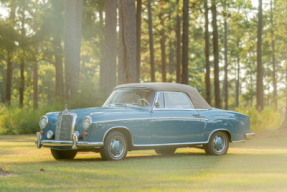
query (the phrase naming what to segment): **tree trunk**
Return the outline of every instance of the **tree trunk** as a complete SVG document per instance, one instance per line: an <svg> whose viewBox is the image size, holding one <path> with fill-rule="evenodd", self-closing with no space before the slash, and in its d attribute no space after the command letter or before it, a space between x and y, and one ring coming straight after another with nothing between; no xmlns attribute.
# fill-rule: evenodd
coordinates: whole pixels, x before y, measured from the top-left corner
<svg viewBox="0 0 287 192"><path fill-rule="evenodd" d="M174 53L175 53L173 45L172 40L170 40L169 45L169 73L170 75L174 74L174 68L175 64L174 57ZM172 78L171 76L170 82L172 82Z"/></svg>
<svg viewBox="0 0 287 192"><path fill-rule="evenodd" d="M38 62L34 62L33 67L33 103L34 109L38 109Z"/></svg>
<svg viewBox="0 0 287 192"><path fill-rule="evenodd" d="M56 101L59 102L63 102L64 98L64 88L63 71L62 55L62 51L61 42L60 36L56 35L54 38L53 44L54 48L55 63L56 75L56 95Z"/></svg>
<svg viewBox="0 0 287 192"><path fill-rule="evenodd" d="M250 89L253 90L253 83L251 82L253 82L251 70L251 65L250 67ZM252 107L253 103L253 95L251 95L251 99L250 103L251 101L250 105L251 103L250 107Z"/></svg>
<svg viewBox="0 0 287 192"><path fill-rule="evenodd" d="M274 30L273 15L273 5L272 0L270 1L271 7L271 30L272 46L272 64L273 72L272 70L273 87L273 103L275 107L276 111L277 109L277 87L276 72L276 68L275 51L275 41L274 32L273 28Z"/></svg>
<svg viewBox="0 0 287 192"><path fill-rule="evenodd" d="M285 117L284 121L281 126L280 128L285 128L286 130L287 126L287 95L286 96L285 111ZM285 92L287 93L287 66L285 69Z"/></svg>
<svg viewBox="0 0 287 192"><path fill-rule="evenodd" d="M7 102L9 106L11 102L11 97L12 83L13 65L12 59L13 49L12 51L10 47L7 47L7 64L6 79L5 96L5 102ZM11 3L10 6L11 9L9 19L10 25L11 23L14 28L15 22L15 12L16 8L15 3ZM14 39L13 35L12 38L13 39Z"/></svg>
<svg viewBox="0 0 287 192"><path fill-rule="evenodd" d="M239 90L240 82L239 77L240 79L240 73L239 75L240 71L240 58L238 53L237 56L237 71L236 86L236 107L240 106L239 105L239 93L240 95Z"/></svg>
<svg viewBox="0 0 287 192"><path fill-rule="evenodd" d="M223 98L224 96L224 102L225 104L224 109L227 110L228 110L228 69L228 54L227 56L228 51L227 42L227 23L226 19L227 15L226 10L226 0L225 1L225 7L224 24L224 84L223 88L224 92Z"/></svg>
<svg viewBox="0 0 287 192"><path fill-rule="evenodd" d="M135 1L133 0L120 0L119 3L119 7L120 29L120 34L119 39L120 45L119 52L123 56L119 57L119 83L132 83L137 82L137 78L136 55L136 24Z"/></svg>
<svg viewBox="0 0 287 192"><path fill-rule="evenodd" d="M104 4L103 6L104 2L103 4L104 1L100 1L99 8L99 16L100 28L103 35L104 33L104 27L103 14L103 10ZM103 55L103 38L100 38L99 41L100 43L99 44L101 45L100 50L102 57ZM100 57L99 66L100 64L100 71L103 67L103 59L104 58ZM100 79L99 83L101 86L104 78L104 77L102 73L100 73Z"/></svg>
<svg viewBox="0 0 287 192"><path fill-rule="evenodd" d="M188 37L189 17L188 13L189 9L189 0L184 0L183 5L183 26L182 43L182 84L188 84L188 41L189 41Z"/></svg>
<svg viewBox="0 0 287 192"><path fill-rule="evenodd" d="M11 100L11 96L12 80L12 76L13 66L11 56L11 54L9 50L7 53L7 63L6 80L5 97L5 102L7 102L9 106L10 104Z"/></svg>
<svg viewBox="0 0 287 192"><path fill-rule="evenodd" d="M24 79L24 66L25 68L24 63L24 59L21 59L20 70L20 86L19 90L20 94L20 99L19 97L20 108L23 108L24 92L24 82L25 84Z"/></svg>
<svg viewBox="0 0 287 192"><path fill-rule="evenodd" d="M219 75L219 59L218 40L217 21L217 13L215 0L212 0L212 5L211 9L212 11L212 15L213 37L213 46L214 64L214 89L215 103L215 107L217 108L221 108L220 88Z"/></svg>
<svg viewBox="0 0 287 192"><path fill-rule="evenodd" d="M160 42L161 51L162 67L162 82L166 82L166 61L165 44L166 40L165 36L164 23L164 19L161 13L159 16L161 27L162 25L162 28L160 32L161 37Z"/></svg>
<svg viewBox="0 0 287 192"><path fill-rule="evenodd" d="M206 71L205 78L206 96L206 100L211 106L211 93L210 76L210 62L209 57L210 53L209 36L209 28L208 11L209 11L208 6L207 4L208 0L204 0L205 18L205 59L206 63L205 65Z"/></svg>
<svg viewBox="0 0 287 192"><path fill-rule="evenodd" d="M86 68L86 58L88 57L83 55L82 57L82 61L81 72L83 80L85 80L86 70L85 66Z"/></svg>
<svg viewBox="0 0 287 192"><path fill-rule="evenodd" d="M142 0L137 0L137 5L136 22L136 30L137 46L137 56L136 60L137 72L137 78L136 76L137 82L140 82L140 70L141 54L141 22L142 6Z"/></svg>
<svg viewBox="0 0 287 192"><path fill-rule="evenodd" d="M74 98L77 95L78 91L79 72L80 62L81 36L82 18L82 6L83 0L65 0L64 7L64 47L65 63L66 97L68 100L71 94Z"/></svg>
<svg viewBox="0 0 287 192"><path fill-rule="evenodd" d="M25 50L24 46L25 36L25 5L24 3L22 11L21 26L21 41L20 45L22 50L22 55L20 67L20 84L19 93L20 97L19 100L19 104L21 108L23 107L24 93L24 88L25 82L24 73L25 65L24 67L25 61L24 62L25 54Z"/></svg>
<svg viewBox="0 0 287 192"><path fill-rule="evenodd" d="M259 0L259 5L258 22L257 41L257 83L256 92L257 106L256 104L257 110L259 110L260 111L264 109L264 105L263 96L264 92L263 85L263 76L262 57L262 26L263 28L262 21L262 0Z"/></svg>
<svg viewBox="0 0 287 192"><path fill-rule="evenodd" d="M109 95L112 91L113 89L116 85L116 68L117 46L117 33L116 29L117 25L117 12L116 1L112 0L106 0L105 3L105 22L104 39L103 56L101 72L103 81L101 81L101 87L103 90L105 95Z"/></svg>
<svg viewBox="0 0 287 192"><path fill-rule="evenodd" d="M151 0L148 0L148 19L149 33L149 37L150 53L150 65L151 69L150 74L151 72L151 82L155 82L155 71L154 54L154 47L153 34L152 27L153 29L152 20L152 13L151 4Z"/></svg>
<svg viewBox="0 0 287 192"><path fill-rule="evenodd" d="M176 24L176 82L179 83L181 82L181 57L180 59L181 55L181 20L177 9ZM179 0L176 0L176 3L179 8Z"/></svg>

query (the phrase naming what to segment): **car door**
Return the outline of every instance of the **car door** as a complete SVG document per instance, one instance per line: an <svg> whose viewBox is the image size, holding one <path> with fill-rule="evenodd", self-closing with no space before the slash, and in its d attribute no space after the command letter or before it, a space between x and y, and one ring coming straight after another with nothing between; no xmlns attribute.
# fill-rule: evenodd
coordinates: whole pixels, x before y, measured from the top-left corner
<svg viewBox="0 0 287 192"><path fill-rule="evenodd" d="M182 92L161 92L158 94L157 107L151 111L152 140L154 144L184 143L199 142L203 140L203 125L200 120L199 113L193 106L191 101L187 94Z"/></svg>

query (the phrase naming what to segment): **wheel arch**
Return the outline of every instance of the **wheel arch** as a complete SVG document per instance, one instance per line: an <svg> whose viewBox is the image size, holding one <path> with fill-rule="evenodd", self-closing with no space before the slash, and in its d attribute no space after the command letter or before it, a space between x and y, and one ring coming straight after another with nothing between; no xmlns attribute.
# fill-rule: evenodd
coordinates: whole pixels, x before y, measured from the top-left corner
<svg viewBox="0 0 287 192"><path fill-rule="evenodd" d="M221 131L226 133L228 137L230 144L232 141L232 136L229 130L225 129L216 129L214 130L210 133L208 137L208 141L206 142L209 142L210 138L213 133Z"/></svg>
<svg viewBox="0 0 287 192"><path fill-rule="evenodd" d="M107 130L104 135L103 139L103 143L105 142L105 138L106 138L108 134L114 131L118 131L125 135L126 138L128 143L128 150L131 150L133 146L133 142L132 135L130 131L127 127L121 126L114 126L116 127L112 127Z"/></svg>

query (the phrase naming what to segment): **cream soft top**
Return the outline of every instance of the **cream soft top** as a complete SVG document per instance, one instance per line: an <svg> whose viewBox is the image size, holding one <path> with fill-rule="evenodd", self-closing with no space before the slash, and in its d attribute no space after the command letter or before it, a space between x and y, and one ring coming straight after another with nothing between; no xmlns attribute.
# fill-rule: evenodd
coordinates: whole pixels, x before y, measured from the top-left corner
<svg viewBox="0 0 287 192"><path fill-rule="evenodd" d="M128 84L123 84L116 87L115 89L120 88L126 88L139 87L155 89L155 90L162 91L182 92L186 93L190 98L195 108L204 109L211 109L211 107L199 93L196 88L192 87L188 85L175 83L132 83Z"/></svg>

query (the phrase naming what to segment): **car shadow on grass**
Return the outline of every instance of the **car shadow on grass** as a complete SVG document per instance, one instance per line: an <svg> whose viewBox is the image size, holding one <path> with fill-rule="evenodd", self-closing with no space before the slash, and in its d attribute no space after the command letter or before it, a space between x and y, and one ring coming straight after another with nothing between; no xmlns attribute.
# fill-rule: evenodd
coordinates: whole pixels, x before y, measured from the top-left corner
<svg viewBox="0 0 287 192"><path fill-rule="evenodd" d="M138 159L142 160L149 159L155 159L172 158L177 158L186 157L195 156L193 157L200 156L206 156L206 154L204 153L176 153L172 155L166 155L148 154L138 154L134 153L132 154L128 154L125 160L133 160ZM74 161L78 162L83 161L105 161L100 157L93 157L89 158L83 157L84 156L78 157L76 155L76 159L70 160L69 161ZM68 160L60 160L62 161L66 161Z"/></svg>

